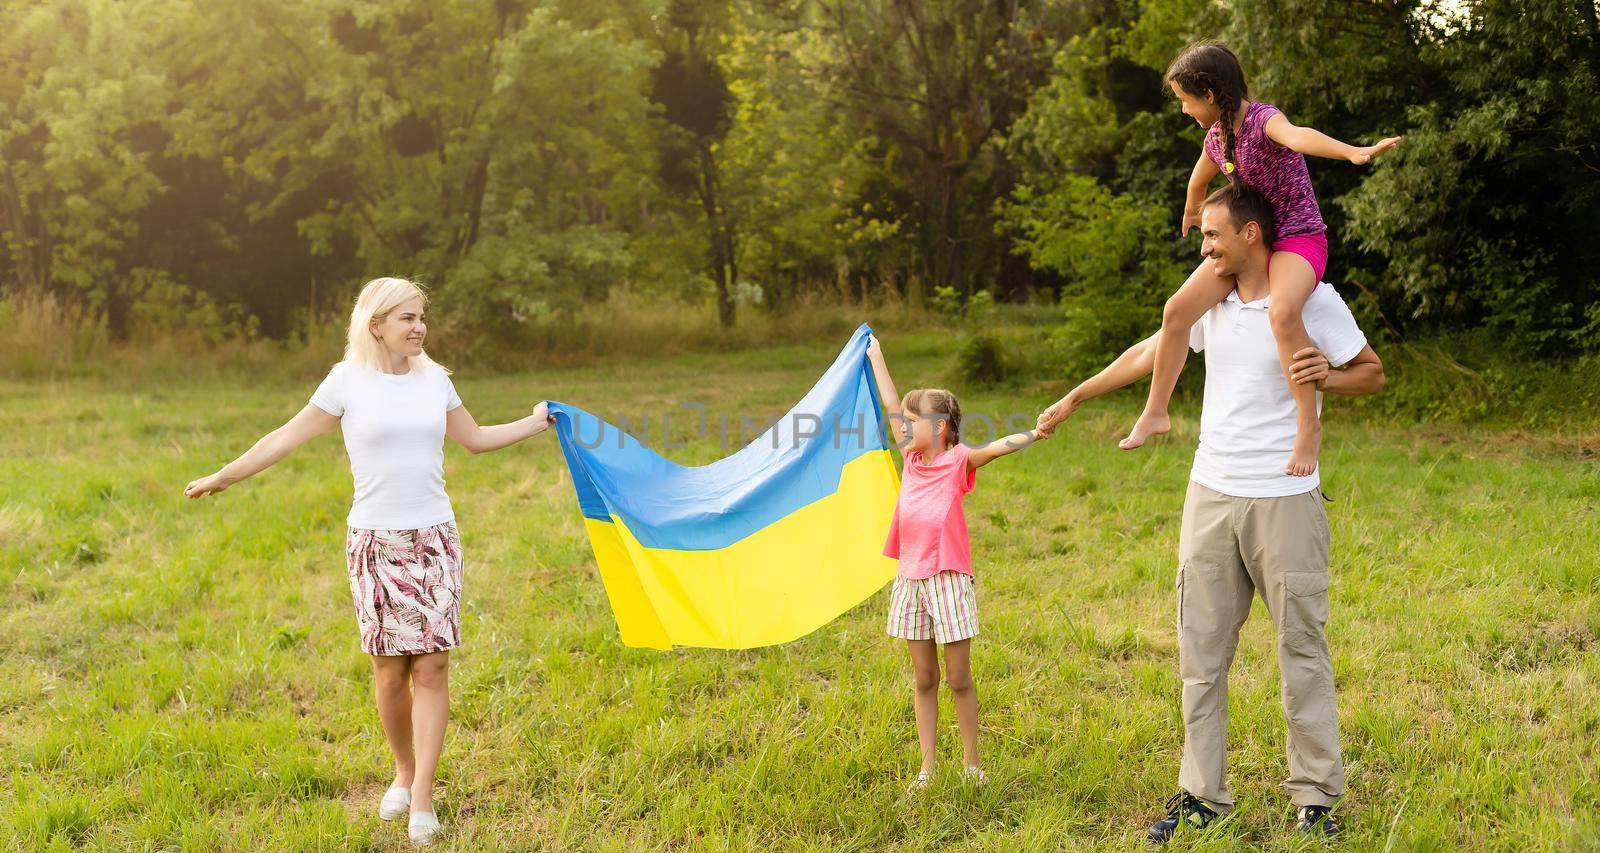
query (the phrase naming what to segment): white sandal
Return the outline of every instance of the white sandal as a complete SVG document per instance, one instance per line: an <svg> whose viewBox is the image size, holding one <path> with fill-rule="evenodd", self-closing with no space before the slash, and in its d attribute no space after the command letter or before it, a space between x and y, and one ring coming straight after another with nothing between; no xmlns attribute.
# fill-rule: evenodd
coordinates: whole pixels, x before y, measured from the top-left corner
<svg viewBox="0 0 1600 853"><path fill-rule="evenodd" d="M908 792L915 793L925 790L931 785L932 775L931 771L920 771L913 781L908 784Z"/></svg>
<svg viewBox="0 0 1600 853"><path fill-rule="evenodd" d="M408 814L411 800L409 788L395 786L389 789L382 798L379 805L378 814L380 819L386 821L394 820L404 817Z"/></svg>
<svg viewBox="0 0 1600 853"><path fill-rule="evenodd" d="M416 812L411 814L408 829L409 838L414 844L421 845L430 844L444 831L434 812Z"/></svg>

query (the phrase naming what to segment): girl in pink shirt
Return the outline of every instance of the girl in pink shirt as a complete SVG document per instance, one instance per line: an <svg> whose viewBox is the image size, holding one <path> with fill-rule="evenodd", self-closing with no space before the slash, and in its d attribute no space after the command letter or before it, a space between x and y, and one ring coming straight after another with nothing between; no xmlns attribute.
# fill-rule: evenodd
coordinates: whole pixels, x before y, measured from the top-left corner
<svg viewBox="0 0 1600 853"><path fill-rule="evenodd" d="M979 632L968 533L961 501L974 488L976 468L1050 436L1050 429L1021 432L975 448L960 442L961 409L954 395L944 389L915 389L900 400L875 336L867 347L880 395L899 436L904 465L898 502L884 553L899 560L888 613L888 634L907 640L914 671L914 707L922 758L921 769L911 786L914 791L928 786L935 768L939 674L937 645L944 645L946 673L959 723L965 765L964 776L980 784L987 780L977 761L977 702L970 671L970 640Z"/></svg>

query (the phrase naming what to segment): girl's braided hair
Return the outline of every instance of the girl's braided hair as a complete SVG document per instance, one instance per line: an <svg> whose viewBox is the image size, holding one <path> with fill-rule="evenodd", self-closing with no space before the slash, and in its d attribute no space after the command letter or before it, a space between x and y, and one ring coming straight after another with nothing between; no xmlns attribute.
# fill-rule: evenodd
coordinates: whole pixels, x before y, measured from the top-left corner
<svg viewBox="0 0 1600 853"><path fill-rule="evenodd" d="M1189 45L1170 64L1164 79L1175 83L1188 93L1198 96L1210 92L1220 111L1220 126L1223 139L1224 169L1231 181L1239 178L1236 174L1234 125L1243 101L1248 97L1248 89L1242 68L1236 55L1224 45L1218 42L1204 41Z"/></svg>

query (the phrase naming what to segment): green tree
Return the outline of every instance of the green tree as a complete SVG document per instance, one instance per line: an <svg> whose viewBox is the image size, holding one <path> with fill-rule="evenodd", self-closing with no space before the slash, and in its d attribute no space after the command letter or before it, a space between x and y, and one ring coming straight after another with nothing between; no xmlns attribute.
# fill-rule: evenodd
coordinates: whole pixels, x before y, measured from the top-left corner
<svg viewBox="0 0 1600 853"><path fill-rule="evenodd" d="M1020 172L1018 187L1001 204L1001 227L1030 266L1053 277L1069 324L1057 336L1066 362L1075 369L1091 369L1158 324L1161 305L1199 260L1192 243L1177 234L1184 188L1200 136L1164 91L1161 70L1199 22L1187 14L1175 14L1173 6L1143 8L1108 0L1077 5L1070 32L1055 50L1049 79L1036 89L1008 139L1008 152ZM1204 4L1188 2L1186 12L1200 15Z"/></svg>
<svg viewBox="0 0 1600 853"><path fill-rule="evenodd" d="M1027 7L1019 3L970 0L819 0L820 24L832 47L818 70L829 80L831 98L861 123L891 179L879 203L894 210L887 218L905 220L913 229L924 279L970 291L979 261L1000 257L993 234L992 202L1009 177L994 142L1023 109L1046 64L1045 35Z"/></svg>
<svg viewBox="0 0 1600 853"><path fill-rule="evenodd" d="M1458 18L1435 17L1417 50L1435 83L1407 103L1407 136L1396 157L1340 202L1349 215L1352 235L1387 262L1381 285L1411 319L1448 326L1483 328L1497 347L1548 353L1600 348L1600 252L1593 225L1600 213L1600 45L1594 3L1563 0L1489 1L1468 4Z"/></svg>
<svg viewBox="0 0 1600 853"><path fill-rule="evenodd" d="M37 292L52 290L81 294L95 307L109 312L118 331L124 328L129 301L155 275L118 269L118 254L141 234L139 214L164 188L149 164L160 138L151 125L167 105L167 81L146 62L160 33L143 24L141 10L110 0L78 0L52 4L6 4L0 7L0 262L10 286ZM181 15L181 4L162 3L156 11Z"/></svg>
<svg viewBox="0 0 1600 853"><path fill-rule="evenodd" d="M822 83L808 72L828 44L808 19L805 4L751 5L739 10L725 60L734 113L729 131L720 148L727 202L740 226L738 268L755 280L768 307L776 309L804 290L844 283L855 298L866 296L866 279L850 275L851 262L867 266L873 261L857 249L872 236L856 223L854 214L860 211L867 166L858 155L857 127L839 117L826 98Z"/></svg>
<svg viewBox="0 0 1600 853"><path fill-rule="evenodd" d="M708 267L714 287L719 320L725 328L734 325L736 312L733 289L738 279L738 224L729 208L721 163L721 142L728 134L733 116L732 95L720 61L727 47L730 11L723 0L673 0L666 14L657 17L656 37L661 48L661 60L651 71L651 99L659 106L665 125L659 134L661 177L668 188L695 196L704 216Z"/></svg>

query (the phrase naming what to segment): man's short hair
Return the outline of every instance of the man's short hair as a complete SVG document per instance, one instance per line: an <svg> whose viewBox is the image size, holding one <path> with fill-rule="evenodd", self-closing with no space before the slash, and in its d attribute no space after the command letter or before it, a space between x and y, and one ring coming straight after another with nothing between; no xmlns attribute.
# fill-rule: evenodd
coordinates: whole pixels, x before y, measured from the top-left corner
<svg viewBox="0 0 1600 853"><path fill-rule="evenodd" d="M1275 239L1276 233L1275 221L1271 205L1262 194L1239 181L1232 181L1226 186L1212 193L1204 200L1203 207L1222 205L1228 209L1237 230L1242 230L1246 223L1256 221L1262 230L1265 244L1270 248Z"/></svg>

